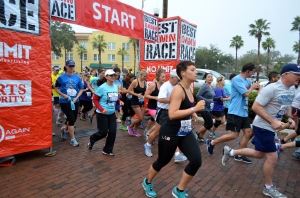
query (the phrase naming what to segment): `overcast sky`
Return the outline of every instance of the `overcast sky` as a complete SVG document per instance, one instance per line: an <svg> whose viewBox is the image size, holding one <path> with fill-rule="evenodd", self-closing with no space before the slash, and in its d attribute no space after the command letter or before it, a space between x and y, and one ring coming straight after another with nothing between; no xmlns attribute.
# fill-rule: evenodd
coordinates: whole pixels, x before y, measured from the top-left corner
<svg viewBox="0 0 300 198"><path fill-rule="evenodd" d="M234 48L229 48L230 41L235 35L240 35L244 41L244 46L238 51L238 55L241 55L252 49L257 49L257 39L249 36L249 24L254 23L257 19L262 18L271 23L269 31L271 33L270 37L276 41L276 50L280 51L282 55L289 54L297 55L292 51L292 47L298 39L298 32L291 32L292 25L291 24L296 16L300 14L300 0L225 0L169 0L168 16L179 16L188 21L197 25L197 46L204 46L209 47L209 44L214 44L221 50L226 53L230 53L235 56L235 52ZM153 9L157 7L160 9L160 16L162 16L162 0L145 0L144 5L144 11L151 13L153 13ZM123 3L125 3L139 9L142 9L142 0L119 0ZM77 32L91 32L92 30L73 25L74 30ZM265 36L262 39L263 42L266 38Z"/></svg>

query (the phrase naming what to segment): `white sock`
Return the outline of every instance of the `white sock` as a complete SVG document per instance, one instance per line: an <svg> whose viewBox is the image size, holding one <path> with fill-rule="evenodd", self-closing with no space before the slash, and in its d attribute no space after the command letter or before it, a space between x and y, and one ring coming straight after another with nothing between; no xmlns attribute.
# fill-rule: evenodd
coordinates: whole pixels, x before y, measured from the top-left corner
<svg viewBox="0 0 300 198"><path fill-rule="evenodd" d="M152 147L152 145L147 142L146 144L148 147Z"/></svg>
<svg viewBox="0 0 300 198"><path fill-rule="evenodd" d="M58 116L58 111L60 111L56 108L54 108L54 115L56 115L56 119L58 119L57 114Z"/></svg>
<svg viewBox="0 0 300 198"><path fill-rule="evenodd" d="M175 151L175 156L177 156L181 153L177 151L176 153Z"/></svg>
<svg viewBox="0 0 300 198"><path fill-rule="evenodd" d="M268 190L274 185L269 186L265 184L265 188Z"/></svg>
<svg viewBox="0 0 300 198"><path fill-rule="evenodd" d="M233 153L233 149L231 149L230 154L230 156L234 156Z"/></svg>

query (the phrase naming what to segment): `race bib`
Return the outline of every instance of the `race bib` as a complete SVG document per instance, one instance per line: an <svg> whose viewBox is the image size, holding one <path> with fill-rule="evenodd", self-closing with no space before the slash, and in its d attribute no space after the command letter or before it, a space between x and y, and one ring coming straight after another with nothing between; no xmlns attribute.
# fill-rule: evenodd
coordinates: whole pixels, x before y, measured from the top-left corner
<svg viewBox="0 0 300 198"><path fill-rule="evenodd" d="M243 107L244 110L248 111L248 97L245 97L245 103Z"/></svg>
<svg viewBox="0 0 300 198"><path fill-rule="evenodd" d="M127 97L128 100L131 100L132 99L132 95L130 93Z"/></svg>
<svg viewBox="0 0 300 198"><path fill-rule="evenodd" d="M118 93L114 92L110 92L112 93L107 93L107 102L108 106L114 106L118 99Z"/></svg>
<svg viewBox="0 0 300 198"><path fill-rule="evenodd" d="M290 105L281 105L281 106L277 114L276 113L276 118L279 119L281 119L283 116L283 114L284 116L290 107Z"/></svg>
<svg viewBox="0 0 300 198"><path fill-rule="evenodd" d="M138 98L138 102L141 103L145 102L144 101L144 97L140 98Z"/></svg>
<svg viewBox="0 0 300 198"><path fill-rule="evenodd" d="M71 97L76 97L77 93L78 92L74 89L69 89L71 88L67 89L67 95Z"/></svg>
<svg viewBox="0 0 300 198"><path fill-rule="evenodd" d="M188 120L183 120L179 121L181 122L181 125L177 134L177 136L185 136L191 132L192 130L192 124L191 126L192 120L190 119Z"/></svg>

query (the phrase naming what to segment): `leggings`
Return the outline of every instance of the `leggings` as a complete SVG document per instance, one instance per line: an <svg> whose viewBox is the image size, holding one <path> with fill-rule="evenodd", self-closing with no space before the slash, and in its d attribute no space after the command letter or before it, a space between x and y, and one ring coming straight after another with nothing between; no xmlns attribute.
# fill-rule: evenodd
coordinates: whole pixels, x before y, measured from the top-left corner
<svg viewBox="0 0 300 198"><path fill-rule="evenodd" d="M131 105L131 102L126 99L127 100L123 100L124 105L122 107L123 112L122 121L125 121L127 117L135 115L134 114L134 112Z"/></svg>
<svg viewBox="0 0 300 198"><path fill-rule="evenodd" d="M200 113L204 120L204 124L203 126L208 130L212 128L213 124L213 119L211 113L212 112L206 111L200 111Z"/></svg>
<svg viewBox="0 0 300 198"><path fill-rule="evenodd" d="M75 110L72 110L71 108L71 104L69 103L60 103L61 110L63 111L67 118L65 124L69 123L67 124L70 126L74 126L75 123L77 118L79 106L79 102L76 102L75 105Z"/></svg>
<svg viewBox="0 0 300 198"><path fill-rule="evenodd" d="M81 104L82 104L84 108L82 109L82 113L86 113L90 111L93 107L93 105L92 101L86 100L81 100Z"/></svg>
<svg viewBox="0 0 300 198"><path fill-rule="evenodd" d="M166 137L169 135L162 135L162 131L166 131L166 128L162 126L160 130L159 138L158 151L158 157L156 161L152 164L152 166L157 172L161 170L164 166L168 164L172 158L178 146L182 153L186 156L189 161L189 164L185 167L184 171L189 175L194 176L197 172L202 163L202 160L200 148L197 142L193 133L192 132L185 136L176 136Z"/></svg>

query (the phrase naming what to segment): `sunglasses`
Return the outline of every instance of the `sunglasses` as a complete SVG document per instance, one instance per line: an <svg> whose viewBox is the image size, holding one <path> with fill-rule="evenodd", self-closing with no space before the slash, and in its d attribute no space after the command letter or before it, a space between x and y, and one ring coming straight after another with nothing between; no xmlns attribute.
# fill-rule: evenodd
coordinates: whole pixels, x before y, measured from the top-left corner
<svg viewBox="0 0 300 198"><path fill-rule="evenodd" d="M113 74L112 74L107 76L114 77L117 75Z"/></svg>

